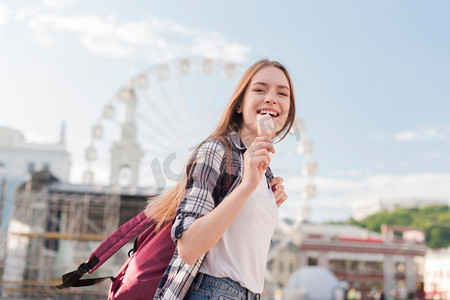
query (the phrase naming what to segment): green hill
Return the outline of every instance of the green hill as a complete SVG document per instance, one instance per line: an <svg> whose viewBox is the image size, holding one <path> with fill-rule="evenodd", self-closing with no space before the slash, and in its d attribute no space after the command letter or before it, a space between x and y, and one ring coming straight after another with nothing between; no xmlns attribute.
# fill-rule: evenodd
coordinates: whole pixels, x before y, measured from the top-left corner
<svg viewBox="0 0 450 300"><path fill-rule="evenodd" d="M344 223L349 224L353 224L376 232L380 232L380 228L382 224L403 226L408 226L425 230L426 234L426 243L429 248L445 248L450 246L450 211L449 206L444 205L442 206L426 206L415 208L398 208L391 212L387 211L382 211L368 217L360 221L350 219Z"/></svg>

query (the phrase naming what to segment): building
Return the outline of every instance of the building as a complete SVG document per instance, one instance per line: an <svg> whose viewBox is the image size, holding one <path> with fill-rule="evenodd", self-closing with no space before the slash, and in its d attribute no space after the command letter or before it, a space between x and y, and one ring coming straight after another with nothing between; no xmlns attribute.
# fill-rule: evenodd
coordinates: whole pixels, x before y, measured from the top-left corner
<svg viewBox="0 0 450 300"><path fill-rule="evenodd" d="M65 141L65 129L63 124L61 130L59 142L54 144L48 144L30 143L26 141L25 137L20 131L5 127L0 127L0 182L3 182L2 189L2 202L1 227L4 231L8 227L9 217L11 212L12 204L15 188L25 180L30 173L42 170L48 170L58 178L63 181L68 181L70 169L70 156L66 148Z"/></svg>
<svg viewBox="0 0 450 300"><path fill-rule="evenodd" d="M386 295L394 291L401 296L416 290L416 281L423 281L423 270L424 258L427 248L425 244L425 236L422 230L401 227L383 226L381 234L351 225L329 225L307 224L298 224L298 229L288 234L289 242L268 264L268 268L271 278L277 278L278 288L283 288L294 271L303 267L316 265L330 269L339 280L347 282L349 288L354 287L361 293L364 299L376 290L384 290ZM272 247L273 249L288 235L277 228Z"/></svg>
<svg viewBox="0 0 450 300"><path fill-rule="evenodd" d="M425 259L425 265L424 288L428 295L434 299L450 299L450 248L445 249L429 249L426 254Z"/></svg>
<svg viewBox="0 0 450 300"><path fill-rule="evenodd" d="M359 221L371 215L384 210L388 211L392 211L397 208L412 208L421 206L426 205L448 205L450 199L433 199L411 198L377 198L373 199L369 199L357 201L352 203L352 218Z"/></svg>
<svg viewBox="0 0 450 300"><path fill-rule="evenodd" d="M49 144L30 143L26 141L25 137L20 131L10 128L4 127L0 127L0 279L2 276L3 272L7 231L13 205L14 194L16 189L29 175L32 172L40 170L49 170L63 180L68 180L70 168L70 156L66 149L65 140L65 129L63 124L61 130L59 143Z"/></svg>
<svg viewBox="0 0 450 300"><path fill-rule="evenodd" d="M33 173L27 181L18 187L15 195L13 213L8 230L7 250L2 285L2 299L42 299L49 296L58 299L97 299L105 297L109 283L90 287L59 290L53 287L61 283L61 275L77 268L79 264L85 261L101 241L121 225L143 210L149 196L156 196L157 190L107 186L77 185L61 182L47 170L39 172ZM114 276L126 259L127 252L133 247L130 244L93 274L97 277Z"/></svg>

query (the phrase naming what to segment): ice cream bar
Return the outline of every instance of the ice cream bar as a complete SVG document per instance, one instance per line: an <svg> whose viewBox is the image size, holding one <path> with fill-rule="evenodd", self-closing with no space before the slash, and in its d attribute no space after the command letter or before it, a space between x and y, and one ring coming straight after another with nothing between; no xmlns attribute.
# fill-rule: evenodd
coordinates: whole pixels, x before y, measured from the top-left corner
<svg viewBox="0 0 450 300"><path fill-rule="evenodd" d="M258 136L268 136L272 138L274 138L276 133L275 130L275 126L273 121L270 115L268 114L258 114L257 117L257 124Z"/></svg>

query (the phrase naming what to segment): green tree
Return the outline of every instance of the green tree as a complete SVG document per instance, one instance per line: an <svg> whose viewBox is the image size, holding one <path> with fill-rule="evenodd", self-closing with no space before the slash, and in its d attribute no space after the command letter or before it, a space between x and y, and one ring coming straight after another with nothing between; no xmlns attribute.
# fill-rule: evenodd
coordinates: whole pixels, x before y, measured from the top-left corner
<svg viewBox="0 0 450 300"><path fill-rule="evenodd" d="M382 211L367 217L361 221L357 221L353 219L349 219L345 223L359 226L377 232L381 232L381 225L407 226L424 230L426 234L426 243L429 248L442 248L450 246L450 210L448 205L435 205L433 206L425 206L413 208L398 208L391 212L387 211Z"/></svg>

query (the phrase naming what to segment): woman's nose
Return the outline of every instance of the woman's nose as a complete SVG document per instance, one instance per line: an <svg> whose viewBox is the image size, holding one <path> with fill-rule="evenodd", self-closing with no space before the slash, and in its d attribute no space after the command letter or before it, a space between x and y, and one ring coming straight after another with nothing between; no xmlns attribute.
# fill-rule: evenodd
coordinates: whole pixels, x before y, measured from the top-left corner
<svg viewBox="0 0 450 300"><path fill-rule="evenodd" d="M266 97L264 102L266 103L270 103L275 104L277 103L277 99L275 95L272 93L271 93L266 96L268 97Z"/></svg>

